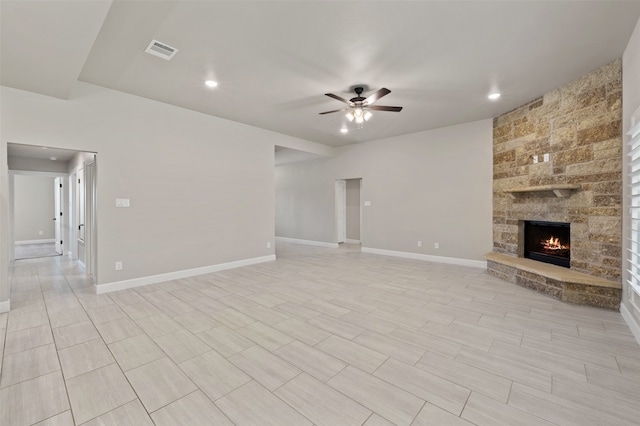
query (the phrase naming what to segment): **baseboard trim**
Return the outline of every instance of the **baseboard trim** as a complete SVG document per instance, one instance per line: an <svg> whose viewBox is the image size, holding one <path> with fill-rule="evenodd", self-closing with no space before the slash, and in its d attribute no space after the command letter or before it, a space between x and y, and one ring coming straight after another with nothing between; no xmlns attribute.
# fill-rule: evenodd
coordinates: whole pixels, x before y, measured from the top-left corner
<svg viewBox="0 0 640 426"><path fill-rule="evenodd" d="M5 301L0 302L0 313L2 313L9 312L10 310L10 299Z"/></svg>
<svg viewBox="0 0 640 426"><path fill-rule="evenodd" d="M231 269L262 263L268 262L276 260L276 255L269 255L267 256L257 257L202 267L149 276L109 283L96 285L95 288L96 294L101 294L153 284L200 275Z"/></svg>
<svg viewBox="0 0 640 426"><path fill-rule="evenodd" d="M361 242L360 240L352 239L347 239L346 238L345 243L352 244L361 244Z"/></svg>
<svg viewBox="0 0 640 426"><path fill-rule="evenodd" d="M15 241L15 245L22 245L35 244L54 243L56 239L42 239L38 240L29 240Z"/></svg>
<svg viewBox="0 0 640 426"><path fill-rule="evenodd" d="M632 333L635 337L638 343L640 344L640 323L637 322L634 317L623 302L620 306L620 312L623 318L629 327Z"/></svg>
<svg viewBox="0 0 640 426"><path fill-rule="evenodd" d="M381 255L397 257L434 262L482 268L487 268L487 261L481 261L466 259L438 256L407 252L394 251L374 248L362 247L361 251L364 253L376 254Z"/></svg>
<svg viewBox="0 0 640 426"><path fill-rule="evenodd" d="M334 248L338 248L340 246L336 243L331 243L318 241L298 239L283 237L279 237L275 237L276 242L279 241L300 244L315 246Z"/></svg>

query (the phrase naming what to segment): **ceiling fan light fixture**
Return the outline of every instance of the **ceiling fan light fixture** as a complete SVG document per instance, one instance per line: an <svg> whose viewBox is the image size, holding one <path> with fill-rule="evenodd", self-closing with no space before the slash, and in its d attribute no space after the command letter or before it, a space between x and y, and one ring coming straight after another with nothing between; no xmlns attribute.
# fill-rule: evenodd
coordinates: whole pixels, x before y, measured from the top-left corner
<svg viewBox="0 0 640 426"><path fill-rule="evenodd" d="M368 111L364 111L361 107L357 107L350 111L346 114L346 118L351 122L355 121L355 123L359 124L363 124L364 122L369 120L373 115Z"/></svg>
<svg viewBox="0 0 640 426"><path fill-rule="evenodd" d="M358 86L354 88L357 96L348 100L331 93L325 93L325 95L341 102L345 103L349 107L318 113L321 115L343 111L348 111L345 116L349 122L356 122L358 129L362 128L363 123L369 120L373 115L369 110L398 112L402 110L402 107L390 106L370 105L380 98L392 92L386 88L382 88L373 94L366 98L362 97L363 87Z"/></svg>
<svg viewBox="0 0 640 426"><path fill-rule="evenodd" d="M488 98L491 100L498 100L496 99L500 98L501 94L497 92L495 92L490 94L489 93Z"/></svg>

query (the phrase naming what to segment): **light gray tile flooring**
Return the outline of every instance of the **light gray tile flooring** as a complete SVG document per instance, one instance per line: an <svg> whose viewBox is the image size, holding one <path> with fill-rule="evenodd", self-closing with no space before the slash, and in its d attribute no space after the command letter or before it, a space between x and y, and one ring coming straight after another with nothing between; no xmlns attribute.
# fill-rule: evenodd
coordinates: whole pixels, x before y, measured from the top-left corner
<svg viewBox="0 0 640 426"><path fill-rule="evenodd" d="M278 261L96 296L77 264L63 257L19 260L12 266L12 312L0 314L0 424L13 426L38 424L135 425L414 425L640 425L640 348L619 313L566 304L491 277L481 269L364 254L352 248L333 249L278 243Z"/></svg>
<svg viewBox="0 0 640 426"><path fill-rule="evenodd" d="M61 255L55 252L55 242L50 243L21 244L16 244L14 250L15 259L25 259L45 257L57 256Z"/></svg>

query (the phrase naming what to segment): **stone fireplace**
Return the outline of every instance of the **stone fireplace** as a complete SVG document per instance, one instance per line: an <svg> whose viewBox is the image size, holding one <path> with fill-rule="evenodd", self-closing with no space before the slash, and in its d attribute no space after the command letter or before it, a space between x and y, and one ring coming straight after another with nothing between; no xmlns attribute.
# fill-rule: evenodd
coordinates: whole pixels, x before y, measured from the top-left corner
<svg viewBox="0 0 640 426"><path fill-rule="evenodd" d="M621 61L617 60L539 98L494 119L493 206L493 251L487 255L488 272L516 284L542 292L558 299L575 303L618 309L620 301L622 252L621 246L622 214ZM525 247L524 229L527 224L544 222L570 224L565 242L549 241L548 249ZM540 260L549 256L558 263L545 263ZM561 239L560 235L550 235L546 239L553 237Z"/></svg>

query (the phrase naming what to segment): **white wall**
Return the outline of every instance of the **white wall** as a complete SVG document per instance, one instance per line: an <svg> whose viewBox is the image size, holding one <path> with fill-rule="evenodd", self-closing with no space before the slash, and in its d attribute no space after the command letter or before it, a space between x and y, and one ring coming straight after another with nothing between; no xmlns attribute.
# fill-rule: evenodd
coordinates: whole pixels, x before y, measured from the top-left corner
<svg viewBox="0 0 640 426"><path fill-rule="evenodd" d="M13 250L13 232L10 232L10 220L13 220L10 216L10 207L12 204L13 191L9 191L10 185L13 186L14 175L9 178L6 140L2 133L2 115L0 115L0 313L10 310L10 302L9 297L10 293L9 280L9 260L12 256Z"/></svg>
<svg viewBox="0 0 640 426"><path fill-rule="evenodd" d="M338 179L363 178L362 200L371 202L371 207L363 207L361 240L364 247L396 251L483 261L492 244L492 119L349 146L337 150L333 158L276 167L276 236L332 243L336 242L334 207L334 181ZM424 242L422 249L417 247L418 239ZM436 241L440 246L439 250L434 248Z"/></svg>
<svg viewBox="0 0 640 426"><path fill-rule="evenodd" d="M640 21L639 19L632 36L625 50L623 58L623 171L628 169L628 144L630 137L627 133L630 128L630 117L640 106ZM629 279L627 264L623 268L623 297L621 311L630 327L635 334L636 338L640 343L640 295L632 295L633 291L627 283ZM623 236L629 235L629 204L628 193L625 189L623 200ZM628 238L623 238L623 251L625 260L629 247ZM623 188L627 188L629 184L629 177L623 172Z"/></svg>
<svg viewBox="0 0 640 426"><path fill-rule="evenodd" d="M273 160L274 146L305 147L312 143L245 125L79 82L70 99L63 100L5 87L1 87L0 157L0 242L0 278L0 303L8 299L7 271L8 251L5 243L9 234L8 213L6 142L97 152L98 218L98 284L103 284L240 260L273 255L273 249L267 249L267 242L274 242L274 193ZM131 208L115 208L115 198L130 198ZM115 272L114 263L122 260L125 269Z"/></svg>
<svg viewBox="0 0 640 426"><path fill-rule="evenodd" d="M335 161L328 159L323 159L275 167L275 232L276 236L323 242L337 243L337 236L335 226L335 180L339 178L334 171Z"/></svg>
<svg viewBox="0 0 640 426"><path fill-rule="evenodd" d="M14 178L14 237L16 242L40 240L53 240L55 236L54 207L54 182L55 178L43 176L16 175Z"/></svg>

